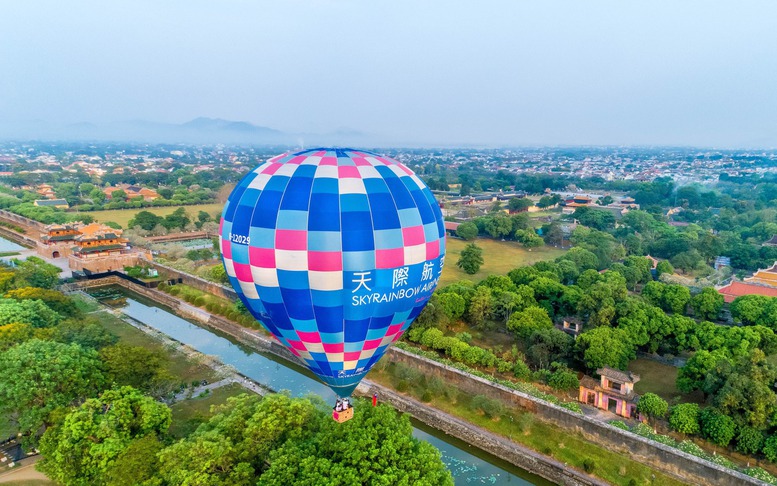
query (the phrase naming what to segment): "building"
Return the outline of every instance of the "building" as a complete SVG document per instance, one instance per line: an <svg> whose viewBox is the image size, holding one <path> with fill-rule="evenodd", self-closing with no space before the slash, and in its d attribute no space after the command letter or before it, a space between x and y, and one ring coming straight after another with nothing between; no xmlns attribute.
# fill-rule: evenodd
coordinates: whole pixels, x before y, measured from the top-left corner
<svg viewBox="0 0 777 486"><path fill-rule="evenodd" d="M576 338L582 331L583 325L582 320L576 317L572 316L568 316L561 319L555 326L558 329Z"/></svg>
<svg viewBox="0 0 777 486"><path fill-rule="evenodd" d="M738 297L746 295L760 295L770 297L777 297L777 288L763 285L734 281L729 284L716 290L723 296L726 303L731 303Z"/></svg>
<svg viewBox="0 0 777 486"><path fill-rule="evenodd" d="M772 266L766 269L760 269L752 276L744 279L745 282L760 285L764 285L772 287L777 287L777 261Z"/></svg>
<svg viewBox="0 0 777 486"><path fill-rule="evenodd" d="M153 201L161 196L154 190L138 186L124 184L117 186L111 186L104 189L103 192L109 200L114 192L121 190L125 192L127 201L128 200L138 197L142 197L144 201Z"/></svg>
<svg viewBox="0 0 777 486"><path fill-rule="evenodd" d="M79 235L78 227L82 223L69 223L67 224L52 224L48 225L44 228L44 232L41 236L41 241L43 245L39 246L39 252L48 257L55 258L69 256L72 252L72 248L75 237Z"/></svg>
<svg viewBox="0 0 777 486"><path fill-rule="evenodd" d="M640 376L630 372L626 372L607 367L595 370L601 376L599 381L585 375L580 383L579 396L579 401L603 410L608 410L617 415L627 418L637 418L636 405L640 396L633 391L633 385L640 380Z"/></svg>
<svg viewBox="0 0 777 486"><path fill-rule="evenodd" d="M68 209L69 205L65 199L43 199L41 200L34 200L34 206L43 207L51 207L59 209Z"/></svg>
<svg viewBox="0 0 777 486"><path fill-rule="evenodd" d="M130 250L127 244L128 240L122 237L122 231L97 223L78 226L79 235L74 238L71 254L68 258L70 268L74 270L98 273L121 269L127 266L137 266L139 254Z"/></svg>

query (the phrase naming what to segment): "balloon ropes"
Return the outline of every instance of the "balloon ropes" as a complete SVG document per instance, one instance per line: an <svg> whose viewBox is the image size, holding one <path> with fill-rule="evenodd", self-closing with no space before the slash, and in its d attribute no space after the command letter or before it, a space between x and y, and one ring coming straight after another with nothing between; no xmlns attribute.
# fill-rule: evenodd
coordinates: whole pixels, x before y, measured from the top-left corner
<svg viewBox="0 0 777 486"><path fill-rule="evenodd" d="M353 414L348 398L365 375L422 311L438 283L445 257L445 230L440 208L428 187L407 167L392 159L362 150L322 148L275 156L245 176L229 196L220 221L220 247L225 268L232 286L255 318L341 398L333 415L343 421Z"/></svg>

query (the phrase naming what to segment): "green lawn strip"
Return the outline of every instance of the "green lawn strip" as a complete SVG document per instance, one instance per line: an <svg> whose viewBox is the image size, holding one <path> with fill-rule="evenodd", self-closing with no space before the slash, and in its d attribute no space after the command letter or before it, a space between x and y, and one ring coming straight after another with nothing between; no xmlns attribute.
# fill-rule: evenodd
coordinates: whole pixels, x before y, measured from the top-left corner
<svg viewBox="0 0 777 486"><path fill-rule="evenodd" d="M226 402L227 398L239 395L243 393L248 393L243 387L236 383L232 383L213 390L203 397L196 396L176 403L171 406L172 414L172 423L169 431L172 436L176 438L181 438L193 432L199 425L212 416L210 409L212 406L222 404Z"/></svg>
<svg viewBox="0 0 777 486"><path fill-rule="evenodd" d="M503 436L578 469L584 471L586 461L594 466L592 474L614 484L627 485L632 478L638 484L659 484L672 486L686 484L656 470L632 460L621 454L609 451L590 442L576 434L540 420L533 414L512 409L507 409L495 420L473 410L472 403L473 397L463 393L458 393L453 385L447 384L448 390L443 396L429 396L426 380L424 376L421 380L415 380L415 386L404 391L449 414L459 417L480 427ZM369 379L396 389L400 379L392 374L392 365L386 365L370 372Z"/></svg>
<svg viewBox="0 0 777 486"><path fill-rule="evenodd" d="M222 211L224 203L211 203L209 204L172 206L114 210L106 210L83 212L93 217L97 221L103 223L111 221L117 223L126 229L130 220L134 218L137 213L141 211L148 211L159 216L166 216L172 213L180 207L184 207L190 218L196 217L199 211L204 211L214 216Z"/></svg>
<svg viewBox="0 0 777 486"><path fill-rule="evenodd" d="M510 241L500 241L487 238L478 238L474 242L483 249L483 255L484 263L476 274L469 275L455 265L461 252L469 242L456 238L446 238L446 264L443 270L439 285L443 286L459 280L466 279L476 282L481 280L492 274L505 275L511 270L522 265L529 265L541 260L552 260L566 252L560 249L546 246L529 250L522 247L519 243Z"/></svg>
<svg viewBox="0 0 777 486"><path fill-rule="evenodd" d="M215 371L204 363L199 363L175 349L171 349L155 339L113 315L107 312L94 313L100 320L104 327L119 337L120 343L132 346L139 346L151 350L159 350L169 358L168 369L171 375L188 384L196 380L216 381L220 378Z"/></svg>

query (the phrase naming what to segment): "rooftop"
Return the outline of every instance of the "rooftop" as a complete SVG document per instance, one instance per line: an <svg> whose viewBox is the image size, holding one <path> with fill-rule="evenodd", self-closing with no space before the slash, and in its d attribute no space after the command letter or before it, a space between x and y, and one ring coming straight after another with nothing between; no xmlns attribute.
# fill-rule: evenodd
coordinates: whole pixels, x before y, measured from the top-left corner
<svg viewBox="0 0 777 486"><path fill-rule="evenodd" d="M628 371L623 371L608 367L604 367L596 370L597 374L620 382L625 382L636 383L640 381L641 376Z"/></svg>
<svg viewBox="0 0 777 486"><path fill-rule="evenodd" d="M771 297L777 297L777 288L749 283L735 281L717 290L719 293L723 295L725 302L729 303L734 301L738 297L746 295L761 295Z"/></svg>

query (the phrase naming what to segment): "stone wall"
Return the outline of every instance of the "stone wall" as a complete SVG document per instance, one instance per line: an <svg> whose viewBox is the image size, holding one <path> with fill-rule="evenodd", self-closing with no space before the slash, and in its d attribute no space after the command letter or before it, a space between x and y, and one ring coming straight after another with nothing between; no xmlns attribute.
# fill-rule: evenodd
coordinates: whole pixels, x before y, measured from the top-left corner
<svg viewBox="0 0 777 486"><path fill-rule="evenodd" d="M409 365L430 376L436 376L453 383L465 393L486 395L533 413L541 419L554 424L571 433L578 434L595 443L692 484L747 485L769 485L754 478L717 465L683 452L514 390L392 346L383 358ZM596 479L562 465L556 461L465 422L365 379L359 392L369 397L375 391L399 410L409 413L424 423L483 449L502 459L560 484L579 485L605 484ZM219 316L208 313L200 313L200 318L194 317L207 326L230 335L239 341L297 364L298 360L280 343ZM188 303L157 290L145 288L115 277L117 281L111 281L178 311Z"/></svg>
<svg viewBox="0 0 777 486"><path fill-rule="evenodd" d="M517 391L394 347L387 351L386 355L390 361L404 363L430 376L437 376L456 385L461 390L470 394L482 394L534 413L541 419L552 423L572 433L576 433L615 452L629 456L633 459L693 484L717 484L724 485L767 484L754 478L715 464L673 448L623 430Z"/></svg>
<svg viewBox="0 0 777 486"><path fill-rule="evenodd" d="M204 279L176 269L171 267L154 261L150 259L145 259L143 263L157 270L161 274L165 274L172 278L176 279L180 278L184 284L188 285L197 289L219 297L234 301L238 299L237 293L230 288Z"/></svg>
<svg viewBox="0 0 777 486"><path fill-rule="evenodd" d="M609 483L574 469L552 458L543 455L498 435L490 433L461 419L435 409L383 386L364 380L357 390L357 394L370 398L374 392L378 394L380 400L388 403L396 409L411 415L425 424L477 447L514 465L538 475L557 484L570 485L603 486Z"/></svg>

